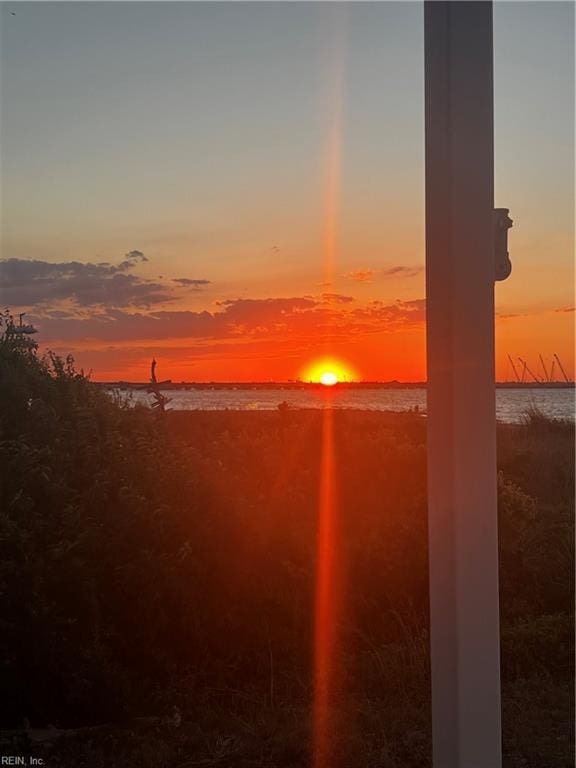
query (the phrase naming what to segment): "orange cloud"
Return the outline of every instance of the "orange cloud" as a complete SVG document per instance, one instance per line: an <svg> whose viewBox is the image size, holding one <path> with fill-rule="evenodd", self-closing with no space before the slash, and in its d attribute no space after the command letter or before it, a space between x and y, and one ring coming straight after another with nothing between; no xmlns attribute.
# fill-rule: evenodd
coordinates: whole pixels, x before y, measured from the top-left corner
<svg viewBox="0 0 576 768"><path fill-rule="evenodd" d="M424 269L424 265L408 266L404 266L400 265L378 270L371 269L357 270L346 273L344 277L357 282L372 282L376 275L380 275L384 277L407 278L414 277L422 273Z"/></svg>
<svg viewBox="0 0 576 768"><path fill-rule="evenodd" d="M373 277L376 273L374 270L368 269L366 270L358 270L349 272L343 276L347 278L353 280L357 282L372 282Z"/></svg>
<svg viewBox="0 0 576 768"><path fill-rule="evenodd" d="M348 307L355 302L353 297L339 294L323 294L319 297L268 298L264 299L234 299L217 302L218 311L156 310L142 312L114 309L100 310L80 316L58 310L37 314L31 318L39 329L43 340L75 342L91 339L108 342L152 340L163 341L180 338L195 339L223 339L265 337L299 336L319 340L325 337L359 336L377 331L394 331L399 328L425 322L425 300L397 301L392 304L374 301L362 306Z"/></svg>

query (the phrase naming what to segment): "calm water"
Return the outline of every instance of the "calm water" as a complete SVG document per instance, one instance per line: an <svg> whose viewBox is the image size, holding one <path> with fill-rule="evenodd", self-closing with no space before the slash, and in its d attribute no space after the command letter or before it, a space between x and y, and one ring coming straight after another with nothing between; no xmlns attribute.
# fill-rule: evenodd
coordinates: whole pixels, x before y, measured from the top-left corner
<svg viewBox="0 0 576 768"><path fill-rule="evenodd" d="M211 390L173 390L164 392L171 400L168 408L176 410L273 410L283 401L296 408L323 408L327 406L338 408L349 408L379 411L406 411L418 406L420 411L426 412L426 390L414 389L338 390L291 390L271 389L267 390L215 389ZM575 391L571 389L498 389L496 393L497 420L504 422L519 422L530 407L536 407L546 415L553 418L574 419L575 409ZM133 402L152 403L152 397L141 391L132 391Z"/></svg>

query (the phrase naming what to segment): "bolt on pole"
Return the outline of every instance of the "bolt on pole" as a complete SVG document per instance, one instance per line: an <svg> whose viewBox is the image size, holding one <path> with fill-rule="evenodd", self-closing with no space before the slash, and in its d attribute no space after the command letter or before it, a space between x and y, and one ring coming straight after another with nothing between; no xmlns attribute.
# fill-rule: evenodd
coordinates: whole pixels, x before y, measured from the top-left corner
<svg viewBox="0 0 576 768"><path fill-rule="evenodd" d="M492 2L425 0L425 24L426 265L428 414L428 492L433 748L434 768L501 768L501 732L494 335L494 195Z"/></svg>

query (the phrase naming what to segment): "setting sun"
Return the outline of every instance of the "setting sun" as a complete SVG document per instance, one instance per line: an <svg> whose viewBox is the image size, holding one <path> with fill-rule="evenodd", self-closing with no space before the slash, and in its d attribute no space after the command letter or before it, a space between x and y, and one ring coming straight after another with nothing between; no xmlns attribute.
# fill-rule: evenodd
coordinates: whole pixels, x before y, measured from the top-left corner
<svg viewBox="0 0 576 768"><path fill-rule="evenodd" d="M301 377L303 381L314 383L319 383L328 387L336 385L337 383L354 381L358 379L356 372L347 364L331 358L316 361L309 365L304 371Z"/></svg>
<svg viewBox="0 0 576 768"><path fill-rule="evenodd" d="M334 372L330 371L325 371L327 372L322 373L319 379L320 383L326 386L332 386L338 383L338 376Z"/></svg>

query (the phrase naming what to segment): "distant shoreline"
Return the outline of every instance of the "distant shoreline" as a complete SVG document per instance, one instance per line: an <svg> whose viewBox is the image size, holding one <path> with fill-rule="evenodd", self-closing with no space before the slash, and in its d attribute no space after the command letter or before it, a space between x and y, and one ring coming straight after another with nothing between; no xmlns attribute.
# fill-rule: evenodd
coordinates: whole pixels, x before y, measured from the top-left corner
<svg viewBox="0 0 576 768"><path fill-rule="evenodd" d="M246 390L250 391L263 390L312 390L325 389L324 385L318 383L304 382L179 382L165 381L158 383L159 388L166 391L175 390ZM333 386L333 390L346 390L409 389L417 389L422 390L427 388L427 382L395 382L340 382ZM496 382L494 386L498 389L575 389L575 382ZM149 382L132 382L122 381L102 382L98 381L93 383L108 389L135 390L149 389Z"/></svg>

